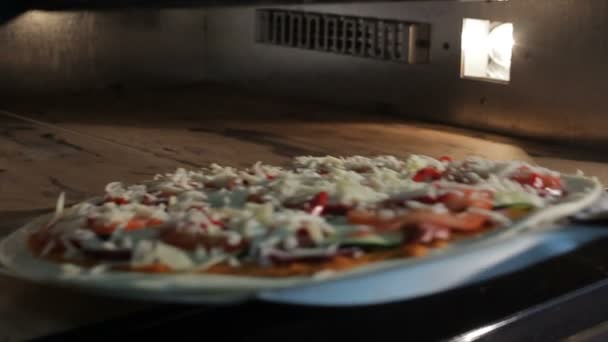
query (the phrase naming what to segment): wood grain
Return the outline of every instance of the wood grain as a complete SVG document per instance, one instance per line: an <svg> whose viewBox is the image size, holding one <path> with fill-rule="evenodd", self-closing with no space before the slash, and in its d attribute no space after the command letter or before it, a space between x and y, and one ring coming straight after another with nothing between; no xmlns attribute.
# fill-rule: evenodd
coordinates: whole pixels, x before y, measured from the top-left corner
<svg viewBox="0 0 608 342"><path fill-rule="evenodd" d="M561 159L553 148L545 157L539 144L458 128L408 122L372 113L363 113L324 106L258 96L212 88L185 88L172 91L156 90L66 96L8 103L8 110L38 121L26 121L0 115L0 202L3 210L27 210L51 206L59 193L64 190L70 200L79 200L100 192L108 181L136 181L159 172L171 171L178 167L198 167L212 163L246 167L257 161L281 164L298 155L366 155L391 154L401 156L411 153L420 153L434 156L449 155L459 158L472 154L501 160L518 159L538 162L561 171L575 172L577 168L608 181L608 174L603 161ZM531 148L537 157L532 158L523 148Z"/></svg>
<svg viewBox="0 0 608 342"><path fill-rule="evenodd" d="M38 209L52 207L59 193L65 192L70 202L85 199L103 191L104 184L111 180L134 181L175 167L175 163L168 159L160 158L135 150L93 139L57 128L41 126L0 116L0 191L0 212Z"/></svg>

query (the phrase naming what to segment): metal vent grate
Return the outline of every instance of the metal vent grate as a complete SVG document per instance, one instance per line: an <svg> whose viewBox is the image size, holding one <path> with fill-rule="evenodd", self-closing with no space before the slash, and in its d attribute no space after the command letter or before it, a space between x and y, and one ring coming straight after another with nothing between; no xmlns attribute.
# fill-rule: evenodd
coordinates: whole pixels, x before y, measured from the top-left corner
<svg viewBox="0 0 608 342"><path fill-rule="evenodd" d="M394 61L407 64L428 63L430 58L430 24L421 23L337 15L297 11L292 11L273 9L256 10L256 41L262 43L336 53L347 55Z"/></svg>

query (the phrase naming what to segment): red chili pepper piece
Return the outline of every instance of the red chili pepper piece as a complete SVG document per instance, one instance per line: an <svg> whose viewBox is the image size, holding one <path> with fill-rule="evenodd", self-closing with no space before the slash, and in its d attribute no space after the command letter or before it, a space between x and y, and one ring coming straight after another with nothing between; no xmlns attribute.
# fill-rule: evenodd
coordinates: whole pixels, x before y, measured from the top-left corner
<svg viewBox="0 0 608 342"><path fill-rule="evenodd" d="M448 162L448 163L453 161L453 159L449 156L441 156L439 159L439 161L444 162Z"/></svg>
<svg viewBox="0 0 608 342"><path fill-rule="evenodd" d="M562 183L560 178L550 175L546 175L533 172L525 172L527 169L523 169L524 172L516 175L510 178L524 185L528 185L536 189L549 189L561 191L563 188Z"/></svg>
<svg viewBox="0 0 608 342"><path fill-rule="evenodd" d="M326 206L329 200L329 195L327 192L323 191L320 191L311 201L311 206Z"/></svg>
<svg viewBox="0 0 608 342"><path fill-rule="evenodd" d="M420 170L414 175L412 179L416 182L424 182L441 179L442 175L441 172L434 167L427 167Z"/></svg>
<svg viewBox="0 0 608 342"><path fill-rule="evenodd" d="M310 212L315 215L320 215L329 201L329 195L326 191L322 191L313 197L309 203Z"/></svg>
<svg viewBox="0 0 608 342"><path fill-rule="evenodd" d="M208 219L214 224L223 228L225 228L225 224L224 222L219 220L215 220L211 218L207 215Z"/></svg>
<svg viewBox="0 0 608 342"><path fill-rule="evenodd" d="M105 203L112 202L113 202L118 205L126 204L130 203L130 201L122 197L107 197L105 201L107 202Z"/></svg>

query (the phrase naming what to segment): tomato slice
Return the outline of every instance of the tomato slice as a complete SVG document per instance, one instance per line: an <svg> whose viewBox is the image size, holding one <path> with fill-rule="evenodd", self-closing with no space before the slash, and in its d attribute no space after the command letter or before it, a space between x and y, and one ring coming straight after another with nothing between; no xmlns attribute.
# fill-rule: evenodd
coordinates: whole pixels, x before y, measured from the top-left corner
<svg viewBox="0 0 608 342"><path fill-rule="evenodd" d="M416 217L420 223L427 222L431 224L448 227L455 230L462 231L474 231L482 228L488 220L488 217L482 214L469 212L464 212L456 214L425 212L427 213L420 212Z"/></svg>
<svg viewBox="0 0 608 342"><path fill-rule="evenodd" d="M359 210L352 210L348 212L346 216L349 223L361 225L366 225L374 227L379 230L385 230L387 231L400 229L403 225L402 219L398 217L389 219L381 219L376 213L367 211Z"/></svg>
<svg viewBox="0 0 608 342"><path fill-rule="evenodd" d="M437 197L433 197L427 196L415 199L418 201L427 204L443 203L446 207L452 211L459 212L471 207L483 209L492 209L493 205L492 203L493 195L492 191L468 189L459 189L457 190L449 191Z"/></svg>
<svg viewBox="0 0 608 342"><path fill-rule="evenodd" d="M493 194L489 191L470 190L466 189L452 192L448 192L438 197L438 202L445 204L448 209L459 212L471 207L486 209L491 209L493 206L492 202Z"/></svg>
<svg viewBox="0 0 608 342"><path fill-rule="evenodd" d="M131 218L127 223L124 229L126 231L131 231L159 225L163 223L162 220L146 218ZM100 224L93 218L89 218L87 221L87 225L97 234L102 235L107 235L111 234L116 230L119 225L118 223L114 223L106 225Z"/></svg>
<svg viewBox="0 0 608 342"><path fill-rule="evenodd" d="M390 219L382 219L374 213L362 211L358 211L352 210L347 215L348 222L354 224L369 225L374 227L379 230L390 231L401 229L403 227L418 224L424 224L426 223L446 227L459 231L475 231L481 229L489 220L487 216L479 213L467 212L455 213L437 213L425 210L417 211L409 213Z"/></svg>

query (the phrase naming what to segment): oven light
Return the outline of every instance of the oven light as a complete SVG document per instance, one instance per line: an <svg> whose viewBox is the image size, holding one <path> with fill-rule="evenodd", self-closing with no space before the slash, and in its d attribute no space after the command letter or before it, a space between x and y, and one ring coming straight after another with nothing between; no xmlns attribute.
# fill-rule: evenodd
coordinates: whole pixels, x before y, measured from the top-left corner
<svg viewBox="0 0 608 342"><path fill-rule="evenodd" d="M510 81L510 74L512 54L514 44L512 23L492 22L488 20L473 19L465 18L463 22L462 38L462 56L461 77L482 80L505 82Z"/></svg>
<svg viewBox="0 0 608 342"><path fill-rule="evenodd" d="M463 26L462 37L462 47L464 51L468 55L478 53L487 49L488 43L487 44L488 36L488 28L487 21L481 20L469 19L465 19Z"/></svg>
<svg viewBox="0 0 608 342"><path fill-rule="evenodd" d="M497 25L489 34L488 38L490 49L490 57L492 61L505 67L511 67L512 50L514 45L513 34L513 24L509 23Z"/></svg>

